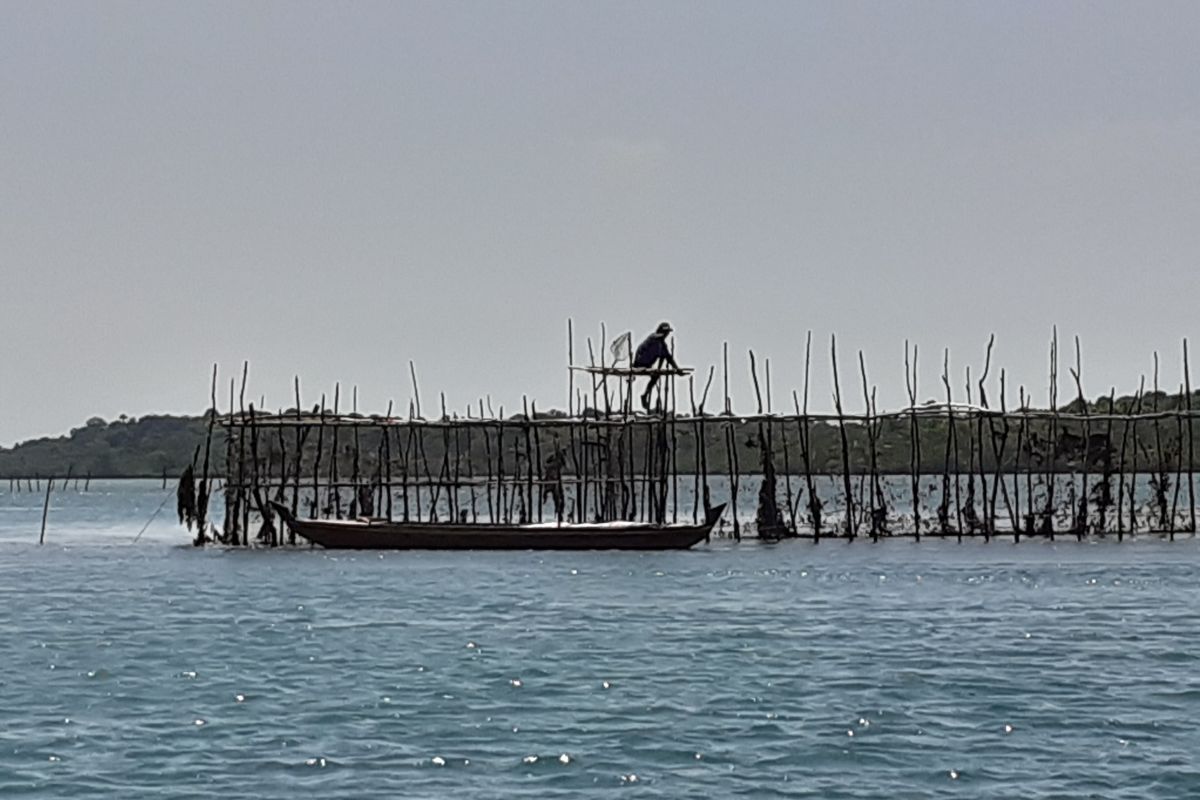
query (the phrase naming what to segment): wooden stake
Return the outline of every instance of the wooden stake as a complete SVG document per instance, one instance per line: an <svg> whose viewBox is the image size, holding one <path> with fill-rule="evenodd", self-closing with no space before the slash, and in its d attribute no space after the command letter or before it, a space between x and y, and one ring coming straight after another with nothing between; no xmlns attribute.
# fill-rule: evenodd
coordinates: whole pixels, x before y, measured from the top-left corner
<svg viewBox="0 0 1200 800"><path fill-rule="evenodd" d="M913 344L911 367L909 361L909 342L905 340L905 359L906 385L910 406L910 452L911 498L913 513L913 533L916 541L920 541L921 531L921 523L919 485L919 472L921 459L919 426L916 412L918 400L917 378L918 374L917 360L918 356L917 346Z"/></svg>
<svg viewBox="0 0 1200 800"><path fill-rule="evenodd" d="M1077 398L1081 406L1084 417L1083 434L1083 461L1081 471L1082 482L1081 495L1076 504L1075 522L1074 526L1077 540L1081 540L1088 529L1089 509L1089 468L1091 457L1091 430L1088 404L1081 384L1081 351L1079 337L1075 336L1075 366L1070 372L1077 387ZM1071 482L1074 483L1074 475Z"/></svg>
<svg viewBox="0 0 1200 800"><path fill-rule="evenodd" d="M39 545L44 545L50 498L54 484L54 479L50 478L47 482L46 489L40 535L39 536Z"/></svg>
<svg viewBox="0 0 1200 800"><path fill-rule="evenodd" d="M856 529L853 503L854 503L851 479L851 470L848 441L845 425L845 419L841 399L837 362L836 335L831 335L831 350L833 377L834 381L833 391L841 444L843 485L846 508L845 525L845 532L848 539L855 539Z"/></svg>
<svg viewBox="0 0 1200 800"><path fill-rule="evenodd" d="M239 527L241 531L241 545L248 546L249 542L249 496L247 492L246 449L246 416L245 393L248 376L248 361L244 361L239 400L239 439L238 486L239 507L242 512ZM235 545L240 543L234 540Z"/></svg>
<svg viewBox="0 0 1200 800"><path fill-rule="evenodd" d="M870 533L873 541L877 542L880 534L880 501L882 493L879 487L877 460L876 433L875 423L872 414L873 407L872 400L872 395L868 388L868 381L863 351L859 349L858 354L866 416L865 425L868 443L869 482L868 501Z"/></svg>
<svg viewBox="0 0 1200 800"><path fill-rule="evenodd" d="M1188 467L1187 471L1189 514L1189 531L1194 535L1197 531L1195 487L1194 471L1195 467L1194 434L1194 420L1192 416L1192 391L1190 381L1190 370L1188 352L1188 342L1186 337L1183 341L1183 359L1185 398L1185 407L1187 415L1187 440L1188 454L1187 459Z"/></svg>
<svg viewBox="0 0 1200 800"><path fill-rule="evenodd" d="M413 389L413 401L415 405L415 415L417 419L423 419L421 410L419 390L414 361L410 360L409 364L410 368L410 373Z"/></svg>
<svg viewBox="0 0 1200 800"><path fill-rule="evenodd" d="M728 344L727 341L723 343L723 362L724 384L724 415L732 415L731 402L729 388Z"/></svg>
<svg viewBox="0 0 1200 800"><path fill-rule="evenodd" d="M321 467L324 445L324 438L326 423L326 396L323 392L321 396L319 415L318 435L314 462L311 507L311 517L315 519L324 515L325 506L320 501L320 487Z"/></svg>
<svg viewBox="0 0 1200 800"><path fill-rule="evenodd" d="M817 493L813 476L811 457L810 421L808 415L808 406L810 378L812 331L808 330L806 337L803 392L803 409L799 404L793 392L793 401L799 418L798 423L805 481L809 499L808 505L813 532L814 543L819 543L822 530L822 503Z"/></svg>
<svg viewBox="0 0 1200 800"><path fill-rule="evenodd" d="M569 317L567 321L568 345L568 404L568 417L573 419L576 414L576 409L574 405L575 385L573 322Z"/></svg>

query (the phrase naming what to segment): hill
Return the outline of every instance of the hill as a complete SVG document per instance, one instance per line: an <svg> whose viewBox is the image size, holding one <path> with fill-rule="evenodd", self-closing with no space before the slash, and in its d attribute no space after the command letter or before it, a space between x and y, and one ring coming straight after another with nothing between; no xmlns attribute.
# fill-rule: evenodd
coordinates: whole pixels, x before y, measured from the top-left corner
<svg viewBox="0 0 1200 800"><path fill-rule="evenodd" d="M112 478L159 477L165 472L176 477L191 461L195 447L204 441L206 426L202 417L160 415L150 415L139 419L123 418L110 422L98 417L91 418L82 426L63 436L38 438L20 443L11 448L0 448L0 477L63 476L70 471L73 475Z"/></svg>

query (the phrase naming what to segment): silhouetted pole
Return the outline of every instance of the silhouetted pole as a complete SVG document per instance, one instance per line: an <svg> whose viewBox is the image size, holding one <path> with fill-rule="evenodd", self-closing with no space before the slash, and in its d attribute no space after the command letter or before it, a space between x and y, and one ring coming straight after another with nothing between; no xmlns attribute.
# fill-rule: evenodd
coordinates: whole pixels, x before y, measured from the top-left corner
<svg viewBox="0 0 1200 800"><path fill-rule="evenodd" d="M50 502L50 496L52 492L54 483L54 479L50 478L47 483L44 504L39 541L39 545L45 544L44 543L49 506Z"/></svg>

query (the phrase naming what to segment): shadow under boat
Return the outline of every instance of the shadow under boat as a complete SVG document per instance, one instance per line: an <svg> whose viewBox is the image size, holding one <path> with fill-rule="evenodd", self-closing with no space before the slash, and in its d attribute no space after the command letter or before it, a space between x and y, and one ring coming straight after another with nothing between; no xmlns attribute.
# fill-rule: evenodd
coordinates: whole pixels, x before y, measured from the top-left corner
<svg viewBox="0 0 1200 800"><path fill-rule="evenodd" d="M324 520L296 518L285 505L271 503L292 531L311 542L328 549L423 550L675 550L688 549L709 536L727 505L721 504L707 510L703 524L657 524L623 521L600 523L559 524L555 522L530 524L397 522L384 520Z"/></svg>

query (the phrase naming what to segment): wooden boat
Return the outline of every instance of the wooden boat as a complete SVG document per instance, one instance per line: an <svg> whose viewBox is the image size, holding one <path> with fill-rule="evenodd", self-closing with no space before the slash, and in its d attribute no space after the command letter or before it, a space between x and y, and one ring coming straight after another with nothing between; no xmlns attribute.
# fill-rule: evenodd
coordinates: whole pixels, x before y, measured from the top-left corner
<svg viewBox="0 0 1200 800"><path fill-rule="evenodd" d="M705 522L699 525L677 524L662 525L636 522L618 522L571 524L546 523L528 524L396 522L378 519L346 520L297 519L285 506L271 503L292 531L313 543L328 549L429 550L668 550L689 548L707 537L722 515L725 503L707 510Z"/></svg>

